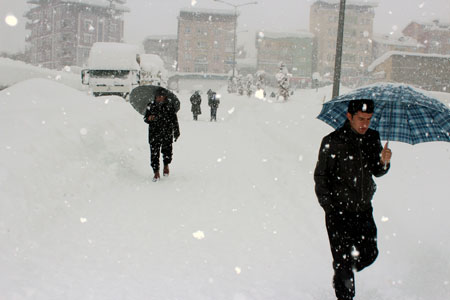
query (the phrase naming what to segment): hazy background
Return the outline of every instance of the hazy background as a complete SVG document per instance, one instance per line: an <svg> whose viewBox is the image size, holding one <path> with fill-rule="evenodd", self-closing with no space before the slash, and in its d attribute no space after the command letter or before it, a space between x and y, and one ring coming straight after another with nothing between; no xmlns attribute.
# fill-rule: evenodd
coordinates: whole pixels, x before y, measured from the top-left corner
<svg viewBox="0 0 450 300"><path fill-rule="evenodd" d="M177 17L181 8L190 7L222 9L234 9L230 6L210 0L128 0L126 5L132 12L125 14L125 41L132 43L141 43L146 36L156 34L176 34L177 28ZM241 15L238 20L239 30L249 30L247 36L252 37L255 30L284 31L309 30L309 13L310 5L316 0L258 0L258 4L240 7ZM450 21L450 0L375 0L379 5L376 9L374 29L376 33L386 33L400 31L412 20L430 20L437 17L443 21ZM25 36L28 31L24 28L27 19L22 16L32 6L24 0L0 0L0 51L15 52L23 50L25 46ZM5 18L9 13L17 17L19 23L13 27L6 24ZM250 0L228 0L228 2L236 4L251 2ZM238 43L242 43L242 38Z"/></svg>

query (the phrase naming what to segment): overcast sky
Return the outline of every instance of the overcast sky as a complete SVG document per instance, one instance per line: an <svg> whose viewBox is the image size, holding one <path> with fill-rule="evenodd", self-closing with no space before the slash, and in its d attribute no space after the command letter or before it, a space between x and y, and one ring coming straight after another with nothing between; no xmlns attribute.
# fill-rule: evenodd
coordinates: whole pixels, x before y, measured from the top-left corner
<svg viewBox="0 0 450 300"><path fill-rule="evenodd" d="M127 5L132 12L125 14L125 41L132 43L141 43L145 36L159 34L176 34L177 26L177 17L181 8L190 7L222 9L234 9L230 6L210 0L127 0ZM258 4L239 7L240 14L238 25L240 31L248 30L249 34L258 30L293 32L297 30L309 30L309 11L311 4L316 0L257 0ZM376 10L374 30L378 33L400 32L411 20L430 20L437 18L450 23L450 0L370 0L379 4ZM25 26L26 19L22 15L32 6L24 0L0 0L0 51L15 52L25 49L25 38L26 33ZM11 27L11 19L6 20L7 15L14 15L18 20L17 25ZM225 0L234 4L241 4L251 2L255 0Z"/></svg>

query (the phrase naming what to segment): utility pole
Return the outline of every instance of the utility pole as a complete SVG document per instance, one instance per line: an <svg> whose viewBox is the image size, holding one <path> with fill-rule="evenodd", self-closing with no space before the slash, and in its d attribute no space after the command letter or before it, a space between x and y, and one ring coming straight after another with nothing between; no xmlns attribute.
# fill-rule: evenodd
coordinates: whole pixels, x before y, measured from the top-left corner
<svg viewBox="0 0 450 300"><path fill-rule="evenodd" d="M237 8L242 6L254 4L255 4L259 3L256 1L240 4L234 4L221 0L213 0L216 2L220 2L228 5L234 7L234 25L233 52L233 61L232 78L236 77L235 76L236 60L236 50L237 44L236 46L237 40L237 18L238 14L237 12Z"/></svg>
<svg viewBox="0 0 450 300"><path fill-rule="evenodd" d="M334 72L333 91L332 98L339 96L340 80L341 75L342 59L343 46L344 30L345 12L345 8L346 0L340 0L339 18L338 25L337 39L336 46L335 65Z"/></svg>

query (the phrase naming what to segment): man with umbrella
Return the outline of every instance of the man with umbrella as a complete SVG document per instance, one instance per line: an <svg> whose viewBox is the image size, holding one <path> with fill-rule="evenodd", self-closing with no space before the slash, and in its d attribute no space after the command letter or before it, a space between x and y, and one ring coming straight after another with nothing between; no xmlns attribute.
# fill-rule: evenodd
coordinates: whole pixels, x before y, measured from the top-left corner
<svg viewBox="0 0 450 300"><path fill-rule="evenodd" d="M377 243L377 229L374 221L371 201L376 189L373 176L379 177L387 173L390 166L391 150L387 148L387 142L383 149L381 145L379 133L369 128L374 109L374 102L370 100L353 100L348 103L347 118L343 126L323 138L320 149L318 161L314 172L315 190L320 204L325 211L327 228L333 259L334 276L333 285L338 300L352 300L355 294L354 270L360 271L374 262L378 254Z"/></svg>
<svg viewBox="0 0 450 300"><path fill-rule="evenodd" d="M150 149L151 166L154 172L153 182L159 181L160 177L159 168L160 170L160 153L162 153L164 166L163 173L164 177L169 175L169 165L172 160L173 151L172 143L178 139L180 135L180 131L176 112L179 110L179 101L175 96L171 97L171 93L164 88L160 87L155 92L155 97L148 105L144 117L144 121L148 124L149 134L148 134Z"/></svg>

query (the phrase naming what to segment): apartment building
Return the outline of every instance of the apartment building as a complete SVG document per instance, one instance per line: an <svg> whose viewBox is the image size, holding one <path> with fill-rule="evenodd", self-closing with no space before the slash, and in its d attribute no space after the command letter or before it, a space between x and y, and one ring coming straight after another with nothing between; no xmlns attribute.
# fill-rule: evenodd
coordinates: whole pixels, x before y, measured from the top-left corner
<svg viewBox="0 0 450 300"><path fill-rule="evenodd" d="M392 51L414 52L419 53L425 53L426 47L415 39L411 37L402 35L404 34L396 35L387 34L385 35L374 35L372 39L372 48L373 60L378 58L387 52Z"/></svg>
<svg viewBox="0 0 450 300"><path fill-rule="evenodd" d="M402 32L405 36L409 36L417 40L417 41L425 46L425 53L432 53L446 55L450 55L450 22L442 22L439 20L434 20L430 22L424 22L412 21L406 26Z"/></svg>
<svg viewBox="0 0 450 300"><path fill-rule="evenodd" d="M348 0L346 3L345 18L343 51L342 64L342 78L343 82L364 74L372 60L372 47L371 43L373 35L374 8L378 6L377 2L366 1ZM310 6L310 32L314 34L316 47L314 62L314 69L321 74L323 78L332 78L334 70L340 1L338 0L317 0Z"/></svg>
<svg viewBox="0 0 450 300"><path fill-rule="evenodd" d="M153 35L145 38L143 42L144 49L145 53L150 54L155 54L159 56L164 61L164 65L167 70L175 70L177 65L177 52L178 40L176 35Z"/></svg>
<svg viewBox="0 0 450 300"><path fill-rule="evenodd" d="M305 78L311 78L312 72L313 47L314 43L314 35L309 32L298 32L288 33L276 32L258 31L256 35L257 63L257 69L262 70L269 74L276 74L279 70L280 62L283 62L294 77Z"/></svg>
<svg viewBox="0 0 450 300"><path fill-rule="evenodd" d="M237 16L233 10L220 10L187 8L181 10L178 19L178 40L177 53L178 71L184 72L205 73L218 73L222 74L227 73L232 70L233 64L234 40L234 30L237 20Z"/></svg>
<svg viewBox="0 0 450 300"><path fill-rule="evenodd" d="M96 42L122 42L124 25L123 14L130 10L124 6L124 0L50 0L28 0L27 3L35 5L24 15L30 20L26 24L26 29L31 30L26 39L27 43L27 54L31 63L36 65L40 65L47 68L60 69L66 66L84 66L87 62L91 46Z"/></svg>
<svg viewBox="0 0 450 300"><path fill-rule="evenodd" d="M396 51L389 51L380 57L371 64L368 69L374 81L404 83L414 85L427 90L445 92L450 92L450 55L432 54Z"/></svg>

